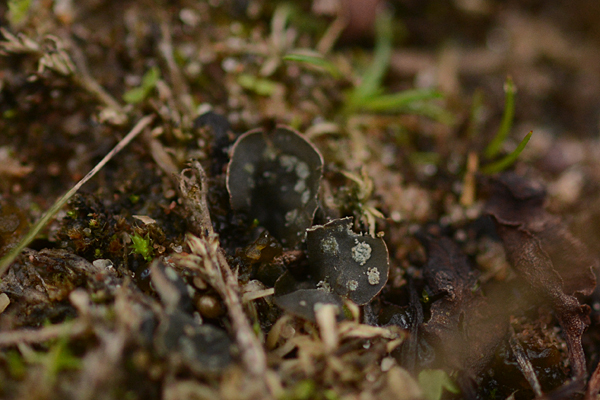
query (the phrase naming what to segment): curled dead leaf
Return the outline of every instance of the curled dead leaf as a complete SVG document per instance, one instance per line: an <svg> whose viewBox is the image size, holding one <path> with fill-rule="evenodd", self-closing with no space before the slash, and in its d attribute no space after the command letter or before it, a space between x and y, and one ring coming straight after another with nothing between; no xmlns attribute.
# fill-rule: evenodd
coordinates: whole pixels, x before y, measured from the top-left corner
<svg viewBox="0 0 600 400"><path fill-rule="evenodd" d="M583 377L586 373L585 358L581 341L581 336L589 324L589 306L580 304L575 294L589 295L595 289L596 281L593 271L598 265L598 260L594 258L584 244L573 236L559 218L548 213L543 208L546 192L542 185L512 173L505 173L489 180L485 186L490 195L485 209L493 219L505 249L509 263L531 286L533 290L550 302L564 331L568 347L572 371L575 377Z"/></svg>
<svg viewBox="0 0 600 400"><path fill-rule="evenodd" d="M444 368L477 374L488 364L505 335L508 327L508 316L496 306L477 289L478 273L470 266L468 258L453 241L444 237L440 238L426 237L422 239L427 249L428 260L423 270L431 303L430 310L430 318L420 329L424 341L435 349L435 360L431 360L430 365L422 365L428 368ZM428 348L422 344L422 348Z"/></svg>

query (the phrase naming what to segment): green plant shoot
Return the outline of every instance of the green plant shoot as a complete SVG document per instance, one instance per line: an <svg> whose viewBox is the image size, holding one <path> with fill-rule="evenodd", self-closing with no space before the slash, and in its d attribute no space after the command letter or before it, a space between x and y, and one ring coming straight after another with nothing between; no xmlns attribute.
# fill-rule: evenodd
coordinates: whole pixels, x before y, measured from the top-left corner
<svg viewBox="0 0 600 400"><path fill-rule="evenodd" d="M380 12L377 17L377 21L375 25L376 29L376 41L373 60L369 67L365 72L360 83L353 91L351 97L351 102L357 101L359 104L366 99L377 94L382 90L381 87L383 80L389 66L392 50L393 29L392 28L392 14L385 12Z"/></svg>
<svg viewBox="0 0 600 400"><path fill-rule="evenodd" d="M263 78L258 78L252 75L248 74L240 74L237 79L238 84L245 89L250 90L258 94L264 96L269 96L273 94L277 89L277 83L269 79Z"/></svg>
<svg viewBox="0 0 600 400"><path fill-rule="evenodd" d="M31 5L31 0L8 0L8 17L9 23L13 26L17 25L24 20L28 13Z"/></svg>
<svg viewBox="0 0 600 400"><path fill-rule="evenodd" d="M492 174L500 172L511 166L517 159L529 141L533 132L534 131L530 131L519 144L515 150L498 161L488 165L482 168L481 171L486 174Z"/></svg>
<svg viewBox="0 0 600 400"><path fill-rule="evenodd" d="M376 96L360 106L365 110L374 112L397 111L407 110L413 102L442 98L443 96L440 92L429 89L413 89L391 94Z"/></svg>
<svg viewBox="0 0 600 400"><path fill-rule="evenodd" d="M298 53L291 53L284 56L282 60L296 62L309 65L324 71L328 73L333 77L337 79L341 78L341 73L337 67L330 61L324 58L321 54L314 52L314 54Z"/></svg>
<svg viewBox="0 0 600 400"><path fill-rule="evenodd" d="M349 92L345 106L345 111L348 115L358 109L369 112L408 113L422 115L448 125L454 123L454 116L443 108L430 101L444 97L440 92L430 89L415 89L389 94L383 94L383 80L389 66L393 47L393 19L390 13L382 12L377 16L376 31L376 40L373 60L362 76L359 84Z"/></svg>
<svg viewBox="0 0 600 400"><path fill-rule="evenodd" d="M124 93L123 100L127 103L131 104L135 104L139 103L145 99L150 94L151 90L155 88L156 84L160 78L160 71L157 67L153 67L148 71L146 72L142 78L142 81L140 86L132 89Z"/></svg>
<svg viewBox="0 0 600 400"><path fill-rule="evenodd" d="M153 259L153 248L151 244L151 240L148 234L144 237L140 236L137 232L133 235L130 235L133 245L132 253L140 254L145 260L149 262Z"/></svg>
<svg viewBox="0 0 600 400"><path fill-rule="evenodd" d="M487 159L490 159L497 155L501 150L502 146L509 134L513 123L515 104L514 99L516 91L512 78L509 76L506 81L504 86L505 96L505 106L501 124L496 135L488 145L485 150L484 154Z"/></svg>
<svg viewBox="0 0 600 400"><path fill-rule="evenodd" d="M420 372L418 378L418 382L423 392L423 397L427 400L440 400L444 389L455 394L459 393L459 389L444 370L427 369Z"/></svg>

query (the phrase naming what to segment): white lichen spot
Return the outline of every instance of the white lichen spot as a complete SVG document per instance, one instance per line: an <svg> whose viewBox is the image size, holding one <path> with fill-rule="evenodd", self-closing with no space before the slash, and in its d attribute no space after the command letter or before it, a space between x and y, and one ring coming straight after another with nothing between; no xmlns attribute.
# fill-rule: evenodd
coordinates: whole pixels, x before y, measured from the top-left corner
<svg viewBox="0 0 600 400"><path fill-rule="evenodd" d="M308 303L304 300L300 300L299 303L300 306L305 307L307 304Z"/></svg>
<svg viewBox="0 0 600 400"><path fill-rule="evenodd" d="M306 184L305 180L301 179L299 180L298 180L294 187L294 192L295 190L298 194L299 193L303 192L306 188Z"/></svg>
<svg viewBox="0 0 600 400"><path fill-rule="evenodd" d="M243 169L245 172L251 175L254 174L255 170L255 169L254 165L250 163L246 163L245 165L244 163Z"/></svg>
<svg viewBox="0 0 600 400"><path fill-rule="evenodd" d="M323 280L322 280L317 283L317 289L327 293L331 293L332 291L331 287L327 281Z"/></svg>
<svg viewBox="0 0 600 400"><path fill-rule="evenodd" d="M355 262L362 266L370 259L372 250L370 245L364 242L359 242L358 239L355 239L356 245L351 249L352 253L352 257Z"/></svg>
<svg viewBox="0 0 600 400"><path fill-rule="evenodd" d="M347 288L351 291L356 291L358 288L358 282L355 280L349 280L347 283Z"/></svg>
<svg viewBox="0 0 600 400"><path fill-rule="evenodd" d="M306 205L310 199L310 190L306 190L302 193L301 197L301 201L303 205Z"/></svg>
<svg viewBox="0 0 600 400"><path fill-rule="evenodd" d="M369 284L374 285L375 285L379 284L380 280L380 274L379 270L375 267L371 267L373 268L368 268L367 272L367 276Z"/></svg>
<svg viewBox="0 0 600 400"><path fill-rule="evenodd" d="M296 163L295 169L296 175L301 179L307 179L310 174L310 172L308 164L304 162L300 161Z"/></svg>
<svg viewBox="0 0 600 400"><path fill-rule="evenodd" d="M294 156L284 154L279 157L279 162L282 167L287 171L285 172L290 172L294 170L298 162L298 158Z"/></svg>
<svg viewBox="0 0 600 400"><path fill-rule="evenodd" d="M272 147L270 146L266 148L263 153L263 158L271 161L275 160L277 157L277 151Z"/></svg>
<svg viewBox="0 0 600 400"><path fill-rule="evenodd" d="M325 254L332 255L337 255L339 252L339 246L337 241L334 237L330 236L326 236L320 243L321 249Z"/></svg>
<svg viewBox="0 0 600 400"><path fill-rule="evenodd" d="M295 223L298 217L298 209L294 209L290 211L288 211L285 215L285 226L288 226Z"/></svg>

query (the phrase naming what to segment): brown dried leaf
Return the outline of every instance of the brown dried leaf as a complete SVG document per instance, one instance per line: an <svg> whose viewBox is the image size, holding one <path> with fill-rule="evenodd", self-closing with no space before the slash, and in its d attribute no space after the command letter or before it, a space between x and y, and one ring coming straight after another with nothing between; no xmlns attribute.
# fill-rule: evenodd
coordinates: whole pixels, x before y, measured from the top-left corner
<svg viewBox="0 0 600 400"><path fill-rule="evenodd" d="M513 173L505 173L490 181L488 186L491 196L486 205L486 211L503 224L520 226L533 235L550 258L554 269L563 281L564 293L590 295L596 286L595 276L592 270L598 268L598 260L594 258L584 244L572 235L559 218L546 212L543 207L547 191L537 182L529 181Z"/></svg>
<svg viewBox="0 0 600 400"><path fill-rule="evenodd" d="M599 263L591 254L588 249L569 232L559 218L546 212L543 207L546 193L544 188L538 183L530 181L513 173L506 173L490 180L486 186L491 195L485 208L495 222L498 233L503 243L509 263L535 290L550 302L565 333L571 365L575 377L580 377L586 374L585 359L581 342L581 337L589 322L589 306L580 304L575 294L589 295L594 290L596 282L593 270Z"/></svg>
<svg viewBox="0 0 600 400"><path fill-rule="evenodd" d="M477 374L492 358L495 350L507 332L508 324L507 315L498 308L493 306L476 288L477 274L470 266L467 257L454 242L447 238L425 238L428 255L428 261L423 270L431 298L435 299L430 308L431 318L420 329L427 343L433 346L436 351L434 364L426 367L454 369Z"/></svg>

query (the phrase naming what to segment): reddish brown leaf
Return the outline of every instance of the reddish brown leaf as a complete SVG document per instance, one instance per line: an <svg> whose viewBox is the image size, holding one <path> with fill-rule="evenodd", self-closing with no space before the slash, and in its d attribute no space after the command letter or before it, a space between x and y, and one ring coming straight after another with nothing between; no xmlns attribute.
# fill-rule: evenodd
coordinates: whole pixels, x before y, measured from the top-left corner
<svg viewBox="0 0 600 400"><path fill-rule="evenodd" d="M445 368L464 371L467 375L479 373L492 358L495 350L505 336L508 327L505 302L504 308L496 307L486 299L476 287L478 274L470 267L467 257L454 242L447 238L434 239L429 237L425 242L428 254L428 260L423 271L430 297L434 299L430 309L431 317L421 328L427 342L436 349L436 364L427 367Z"/></svg>
<svg viewBox="0 0 600 400"><path fill-rule="evenodd" d="M492 216L506 252L508 260L513 267L531 286L534 290L550 302L563 329L568 346L571 365L574 375L578 377L585 375L586 369L581 337L589 322L589 307L580 304L575 294L589 295L594 290L596 282L593 270L599 263L590 253L588 249L569 232L559 218L546 212L543 206L546 193L542 185L527 180L513 173L507 173L490 180L487 187L491 195L486 206L487 212Z"/></svg>

